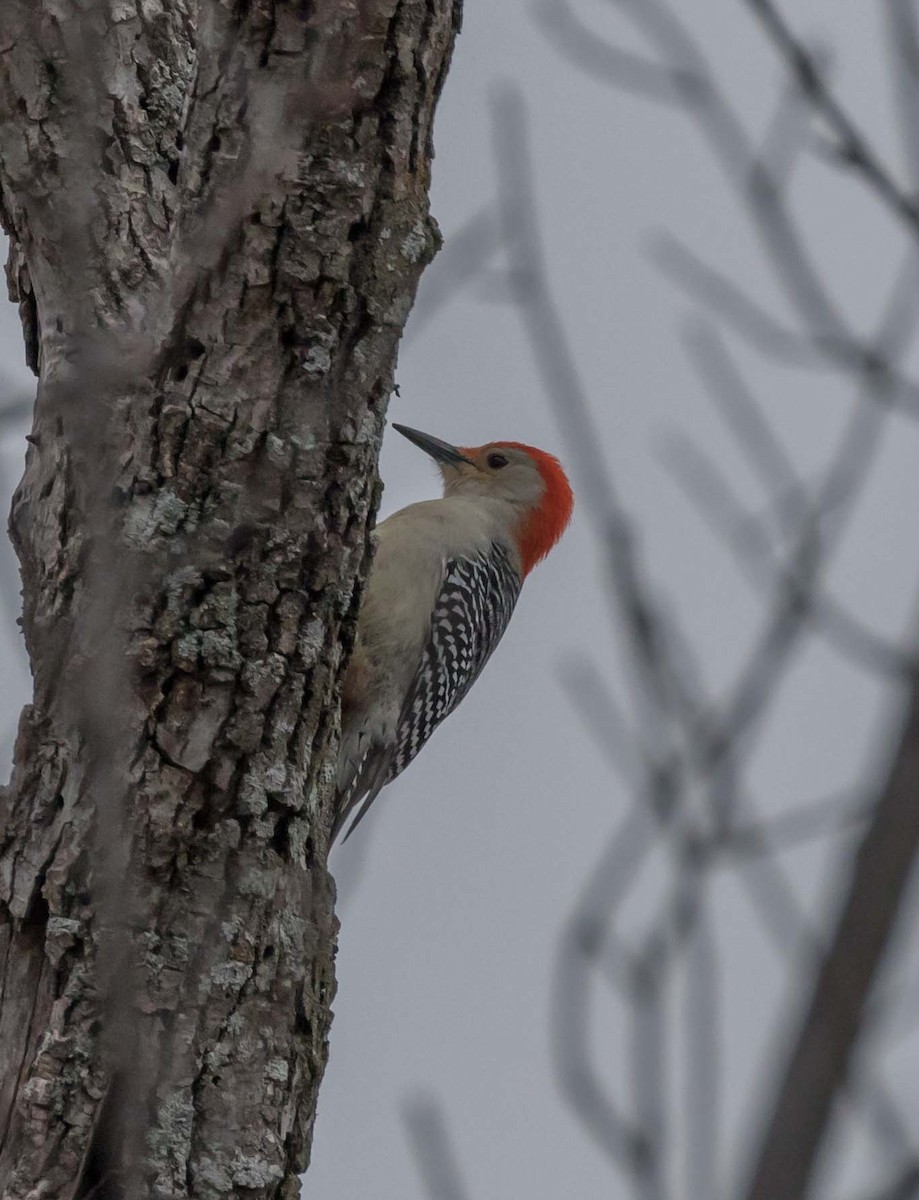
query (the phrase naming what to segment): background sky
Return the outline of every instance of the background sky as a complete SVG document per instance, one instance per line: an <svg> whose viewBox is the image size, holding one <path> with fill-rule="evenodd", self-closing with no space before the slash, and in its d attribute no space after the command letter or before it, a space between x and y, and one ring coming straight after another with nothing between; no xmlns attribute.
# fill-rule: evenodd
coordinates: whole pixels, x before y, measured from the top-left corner
<svg viewBox="0 0 919 1200"><path fill-rule="evenodd" d="M628 710L629 692L607 602L604 561L583 503L567 536L525 586L509 632L473 692L330 863L341 892L338 997L305 1198L316 1200L424 1200L426 1194L405 1128L406 1103L430 1095L441 1105L470 1200L623 1198L631 1192L565 1104L553 1075L549 1036L550 977L562 929L601 850L626 814L628 792L577 713L563 682L566 668L585 656L600 666ZM783 316L789 312L741 207L687 115L614 90L562 59L537 22L531 0L467 0L464 25L437 119L432 205L447 242L498 197L493 103L510 82L528 106L537 210L551 285L599 428L603 455L638 529L642 559L693 646L706 682L718 694L734 677L764 616L763 603L680 492L664 452L675 429L706 449L753 507L765 498L689 364L681 335L697 308L655 265L656 236L666 229ZM391 418L465 445L511 437L560 454L578 491L582 464L572 456L564 396L548 396L500 271L501 255L470 284L456 289L446 252L427 272L401 353ZM752 775L762 813L780 813L875 778L898 697L815 640L793 670L753 755ZM731 873L716 875L712 896L723 996L722 1170L726 1190L743 1169L756 1113L775 1075L804 960L779 956ZM895 637L908 628L916 597L919 423L892 418L867 493L829 574L836 594L873 627ZM809 243L846 314L861 331L873 330L903 251L901 233L862 186L816 155L794 180L793 200L807 223ZM902 171L880 2L798 0L789 10L800 30L831 51L833 79L884 155ZM779 367L737 341L737 358L805 479L826 463L852 402L853 386L839 375ZM741 0L678 0L680 12L709 55L734 108L755 138L766 131L783 87L782 67ZM829 839L790 851L781 859L815 924L831 913L840 843ZM383 445L384 514L437 493L436 471L420 452L393 434ZM879 1175L879 1151L854 1126L819 1195L847 1200ZM30 683L19 634L10 612L0 632L6 748ZM919 1110L919 1041L908 1028L880 1057L904 1116ZM596 1054L612 1085L627 1091L622 1012L603 1002L596 1007ZM0 363L9 396L31 387L14 306L0 307ZM571 0L585 23L620 46L643 48L615 2ZM639 927L666 874L658 863L642 876L631 895L627 917ZM0 459L8 492L21 471L25 426L6 431ZM675 1057L673 1105L685 1104L687 1092Z"/></svg>

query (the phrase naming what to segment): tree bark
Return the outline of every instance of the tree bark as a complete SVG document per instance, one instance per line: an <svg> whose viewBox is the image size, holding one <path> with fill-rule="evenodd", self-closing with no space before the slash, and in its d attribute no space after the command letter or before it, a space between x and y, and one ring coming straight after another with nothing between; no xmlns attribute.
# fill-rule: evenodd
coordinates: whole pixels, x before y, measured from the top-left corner
<svg viewBox="0 0 919 1200"><path fill-rule="evenodd" d="M33 704L22 715L12 782L0 798L0 1193L5 1197L295 1197L307 1161L334 994L334 890L326 869L338 688L367 560L367 532L377 498L376 458L399 338L421 271L438 244L427 203L432 117L459 22L461 0L4 0L0 8L0 213L12 244L8 275L39 384L25 474L14 499L11 527L23 571L24 629L35 681Z"/></svg>

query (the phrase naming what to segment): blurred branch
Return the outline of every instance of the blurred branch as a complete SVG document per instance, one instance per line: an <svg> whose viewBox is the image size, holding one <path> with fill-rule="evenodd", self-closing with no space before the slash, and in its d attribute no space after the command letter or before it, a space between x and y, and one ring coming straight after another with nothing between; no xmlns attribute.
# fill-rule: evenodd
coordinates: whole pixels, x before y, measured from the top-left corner
<svg viewBox="0 0 919 1200"><path fill-rule="evenodd" d="M768 351L791 363L807 362L810 344L823 351L828 365L872 368L883 399L890 400L890 382L883 357L852 330L808 250L805 234L790 209L786 194L792 168L799 154L803 118L795 122L788 113L794 95L784 94L780 107L781 117L773 120L763 147L754 145L717 83L700 43L666 0L614 0L618 7L661 56L661 76L678 89L681 110L690 116L705 139L728 183L737 193L786 298L802 324L802 333L786 329L732 283L682 251L680 269L691 265L691 277L702 282L701 295L716 302L719 313ZM806 88L799 72L793 76L801 106L813 105L812 76L819 80L822 94L829 94L818 55L801 49L809 65ZM571 23L562 8L553 26L555 48L577 65L580 59ZM617 90L626 85L614 56L609 56L602 79ZM919 398L919 387L910 381L900 380L896 398L912 407ZM540 8L541 23L547 28L545 15ZM783 133L787 141L782 147L778 139Z"/></svg>
<svg viewBox="0 0 919 1200"><path fill-rule="evenodd" d="M864 794L858 791L851 795L836 795L822 798L798 805L780 816L755 822L742 821L733 826L726 835L726 841L731 853L755 855L774 853L796 847L809 840L853 831L865 823L869 814Z"/></svg>
<svg viewBox="0 0 919 1200"><path fill-rule="evenodd" d="M905 1169L890 1185L882 1190L862 1199L863 1200L911 1200L919 1194L919 1164L912 1164Z"/></svg>
<svg viewBox="0 0 919 1200"><path fill-rule="evenodd" d="M443 1111L437 1100L430 1096L418 1095L403 1103L403 1118L409 1142L428 1200L467 1200L468 1195L456 1157L453 1152Z"/></svg>
<svg viewBox="0 0 919 1200"><path fill-rule="evenodd" d="M765 355L778 359L788 366L831 368L849 375L861 373L873 383L868 396L911 417L919 416L919 384L897 372L888 358L877 350L844 338L819 334L803 335L784 327L731 280L706 264L669 234L657 236L653 251L655 261L669 279Z"/></svg>
<svg viewBox="0 0 919 1200"><path fill-rule="evenodd" d="M666 1084L667 1029L665 1003L669 954L665 950L655 958L648 954L633 973L631 982L630 1009L632 1036L630 1040L631 1058L631 1088L644 1151L635 1169L635 1195L643 1200L664 1200L666 1193L666 1140L667 1123Z"/></svg>
<svg viewBox="0 0 919 1200"><path fill-rule="evenodd" d="M808 233L791 210L787 192L817 113L835 132L834 151L860 170L888 204L899 205L916 235L916 212L831 95L820 56L802 49L761 144L755 146L718 85L694 30L667 0L615 0L657 54L657 62L642 59L594 36L567 1L538 7L537 20L566 58L603 82L673 104L690 116L743 205L796 322L788 326L726 276L668 237L658 240L658 254L678 281L760 349L787 365L832 368L858 384L850 415L816 486L806 486L715 335L694 337L693 353L732 432L768 496L765 521L735 499L716 463L692 445L680 444L680 469L713 527L721 531L765 598L766 618L732 686L714 704L678 628L651 591L634 555L612 556L614 590L636 682L637 726L645 733L635 805L587 885L561 946L556 984L555 1047L565 1091L588 1128L629 1176L636 1197L654 1197L661 1191L664 1117L660 1088L666 1031L657 1016L678 950L697 932L702 919L697 881L732 854L760 919L783 956L804 950L815 959L829 953L775 857L782 847L877 820L862 807L822 804L770 823L751 810L741 767L806 637L819 631L894 684L916 661L861 625L822 587L823 574L849 523L870 472L889 410L919 412L919 386L899 367L916 333L917 257L913 245L895 278L874 338L857 333L808 247ZM502 199L512 283L548 393L558 402L584 411L586 401L546 275L531 197L533 188L523 118L507 106L496 114ZM599 969L630 1015L634 1125L588 1060L590 968ZM615 926L619 907L652 849L654 834L641 824L647 807L675 859L676 896L635 950ZM849 1089L882 1145L906 1158L910 1134L882 1083L862 1066L848 1078ZM716 1183L715 1118L703 1113L691 1133L687 1169L695 1195L712 1195ZM602 470L597 444L583 437L571 440L577 461ZM695 981L694 1023L716 986L703 968ZM593 686L581 696L585 722L601 740L600 713L587 697ZM695 1057L690 1071L715 1096L719 1080ZM773 1182L758 1200L804 1196ZM604 516L610 494L596 486L594 513ZM701 795L708 805L708 826L692 817ZM612 497L629 545L632 527ZM880 954L861 983L867 996ZM645 972L643 988L628 985L633 971ZM846 1053L853 1054L861 1010ZM623 723L616 715L614 739L621 739ZM768 16L773 6L749 1ZM714 943L706 963L714 971Z"/></svg>
<svg viewBox="0 0 919 1200"><path fill-rule="evenodd" d="M691 1197L717 1197L717 1182L722 1064L719 1032L720 1006L720 974L717 945L708 919L701 912L688 947L686 977L686 1000L683 1013L687 1062L685 1076L686 1085L685 1106L687 1117L687 1160L686 1165L687 1195Z"/></svg>
<svg viewBox="0 0 919 1200"><path fill-rule="evenodd" d="M845 339L841 342L819 334L803 334L782 324L759 303L725 274L708 265L670 233L655 234L650 244L650 258L669 281L677 286L694 301L702 305L762 353L792 366L826 369L828 365L850 370L860 356L853 353L850 343Z"/></svg>
<svg viewBox="0 0 919 1200"><path fill-rule="evenodd" d="M919 237L919 205L896 180L891 172L881 161L873 147L835 96L815 58L787 24L772 0L745 0L751 10L757 16L770 39L783 58L790 74L797 81L802 93L813 108L824 120L837 139L839 159L863 178L894 215L906 224L913 238Z"/></svg>
<svg viewBox="0 0 919 1200"><path fill-rule="evenodd" d="M551 291L533 200L535 194L526 111L520 94L506 85L493 100L493 123L508 281L549 401L556 407L560 426L577 464L581 491L608 558L613 596L619 618L616 623L631 669L641 707L637 718L654 753L666 755L668 714L691 707L691 686L679 671L680 656L674 650L681 637L662 612L640 564L632 524L619 497L605 459L577 362Z"/></svg>
<svg viewBox="0 0 919 1200"><path fill-rule="evenodd" d="M640 1181L647 1171L648 1141L645 1131L628 1121L610 1095L606 1080L595 1062L590 1043L592 976L612 924L612 911L628 889L653 839L653 826L643 797L639 797L621 824L588 879L579 900L561 935L552 991L551 1035L554 1064L562 1089L572 1107L603 1152L634 1181Z"/></svg>
<svg viewBox="0 0 919 1200"><path fill-rule="evenodd" d="M919 678L914 678L903 731L870 825L855 857L852 877L833 939L823 960L809 1006L779 1091L746 1195L747 1200L803 1200L836 1096L842 1087L861 1031L865 1009L885 950L894 931L919 846Z"/></svg>
<svg viewBox="0 0 919 1200"><path fill-rule="evenodd" d="M715 461L686 439L675 433L665 447L672 474L709 528L721 538L744 572L756 594L761 596L764 587L787 598L781 608L767 600L767 610L773 617L771 633L763 638L758 658L752 658L748 673L757 679L757 693L774 691L775 682L764 676L757 665L766 659L772 663L771 672L776 672L795 645L792 636L798 626L809 621L839 652L862 668L887 677L907 671L916 657L880 636L853 615L819 585L814 564L779 563L761 522L745 511L725 481ZM776 644L787 648L780 659L773 657ZM739 722L737 707L732 705L734 723ZM739 709L742 717L752 701ZM788 509L787 499L780 511ZM752 703L754 716L758 706Z"/></svg>
<svg viewBox="0 0 919 1200"><path fill-rule="evenodd" d="M737 192L786 297L808 330L817 336L858 343L819 273L806 246L805 239L786 202L784 187L767 172L767 165L716 82L714 74L701 47L670 5L659 0L646 0L640 5L618 0L626 15L669 61L683 66L679 79L694 81L683 89L685 108L706 140L729 185ZM782 184L788 183L785 169Z"/></svg>
<svg viewBox="0 0 919 1200"><path fill-rule="evenodd" d="M421 286L424 301L413 308L404 339L410 341L417 337L459 291L481 273L500 247L501 242L499 225L494 212L487 208L476 213L458 230L447 239L430 270L425 273Z"/></svg>
<svg viewBox="0 0 919 1200"><path fill-rule="evenodd" d="M913 188L919 187L919 143L915 132L919 127L919 27L914 0L884 0L884 6L891 61L894 67L893 76L894 96L899 108L902 146L909 165L910 178Z"/></svg>
<svg viewBox="0 0 919 1200"><path fill-rule="evenodd" d="M635 786L640 778L641 766L636 746L642 751L642 756L646 762L649 756L648 748L643 746L641 732L633 729L622 711L608 683L601 674L595 661L584 657L572 657L560 669L561 680L575 710L579 714L584 729L589 733L600 752L628 786Z"/></svg>
<svg viewBox="0 0 919 1200"><path fill-rule="evenodd" d="M798 497L801 502L796 507L795 516L799 515L805 500L805 491L794 464L775 434L761 407L729 355L719 334L706 320L695 320L684 331L684 344L692 362L707 385L708 394L767 493L777 488L786 494Z"/></svg>
<svg viewBox="0 0 919 1200"><path fill-rule="evenodd" d="M807 111L801 103L799 88L790 80L782 89L772 117L767 127L756 156L757 169L761 171L779 187L784 187L790 180L792 173L808 143L810 128ZM828 57L825 53L822 58Z"/></svg>
<svg viewBox="0 0 919 1200"><path fill-rule="evenodd" d="M622 90L650 99L673 105L679 105L682 91L699 83L695 78L682 76L679 71L636 55L603 41L575 12L568 0L537 0L534 10L535 19L545 33L576 67L589 76L607 84L612 76Z"/></svg>

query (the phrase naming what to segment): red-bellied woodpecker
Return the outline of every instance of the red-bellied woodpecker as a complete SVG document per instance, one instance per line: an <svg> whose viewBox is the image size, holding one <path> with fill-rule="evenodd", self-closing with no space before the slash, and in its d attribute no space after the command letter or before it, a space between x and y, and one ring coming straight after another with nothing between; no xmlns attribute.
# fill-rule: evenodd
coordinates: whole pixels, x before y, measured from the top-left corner
<svg viewBox="0 0 919 1200"><path fill-rule="evenodd" d="M518 442L495 442L476 448L459 448L417 431L395 424L394 428L430 455L439 466L444 482L444 497L407 506L381 523L375 531L376 551L359 619L355 645L342 691L342 736L337 779L338 796L333 839L359 803L349 836L382 788L403 771L442 720L458 705L478 676L507 627L524 579L560 538L570 519L574 499L564 471L554 456Z"/></svg>

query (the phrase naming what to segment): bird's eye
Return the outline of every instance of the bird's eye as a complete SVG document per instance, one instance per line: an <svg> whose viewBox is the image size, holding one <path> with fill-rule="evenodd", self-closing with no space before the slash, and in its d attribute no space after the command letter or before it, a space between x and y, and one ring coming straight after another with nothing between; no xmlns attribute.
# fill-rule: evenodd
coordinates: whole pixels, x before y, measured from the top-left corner
<svg viewBox="0 0 919 1200"><path fill-rule="evenodd" d="M499 453L490 453L487 458L487 465L493 469L498 469L502 468L508 464L508 458Z"/></svg>

